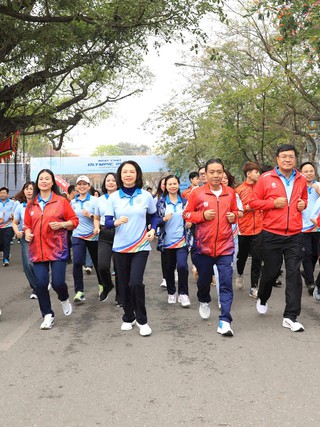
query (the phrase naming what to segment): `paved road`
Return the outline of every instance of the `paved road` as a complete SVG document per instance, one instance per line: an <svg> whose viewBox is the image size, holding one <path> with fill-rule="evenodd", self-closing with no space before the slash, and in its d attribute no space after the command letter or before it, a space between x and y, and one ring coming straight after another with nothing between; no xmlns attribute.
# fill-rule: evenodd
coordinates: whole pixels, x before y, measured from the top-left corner
<svg viewBox="0 0 320 427"><path fill-rule="evenodd" d="M195 284L191 276L189 282L192 306L188 309L167 304L166 292L158 288L161 278L159 254L154 249L149 259L145 277L149 323L153 330L151 337L140 337L136 328L129 332L120 332L121 310L114 305L114 293L105 304L97 301L97 286L94 276L88 276L86 282L86 303L75 308L71 318L64 317L59 303L54 294L52 299L56 315L56 324L50 332L38 329L41 322L37 302L29 299L30 292L22 271L19 253L19 245L14 243L11 265L7 268L0 267L0 305L2 312L0 323L0 392L0 426L48 427L143 426L318 426L317 400L320 381L318 365L320 352L319 307L304 289L301 321L307 330L303 333L293 333L281 326L285 289L274 289L267 317L259 316L255 310L255 301L248 297L248 291L235 291L233 310L235 336L231 338L222 337L216 333L218 313L215 297L211 305L212 313L209 322L199 318ZM72 285L71 270L68 266L68 284Z"/></svg>

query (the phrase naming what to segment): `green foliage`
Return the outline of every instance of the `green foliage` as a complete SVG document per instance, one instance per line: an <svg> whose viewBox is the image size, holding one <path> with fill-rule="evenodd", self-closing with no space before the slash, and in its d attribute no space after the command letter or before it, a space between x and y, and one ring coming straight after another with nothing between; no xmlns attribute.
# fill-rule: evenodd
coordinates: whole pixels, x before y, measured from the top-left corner
<svg viewBox="0 0 320 427"><path fill-rule="evenodd" d="M123 155L123 151L118 146L114 145L100 145L96 147L96 149L92 152L91 156L110 156Z"/></svg>
<svg viewBox="0 0 320 427"><path fill-rule="evenodd" d="M308 58L309 64L320 64L320 1L308 0L280 1L276 0L270 1L260 0L255 2L254 11L259 10L259 15L260 19L264 19L264 17L272 14L274 21L278 28L280 33L277 37L277 41L282 44L289 44L293 46L299 45L304 51Z"/></svg>
<svg viewBox="0 0 320 427"><path fill-rule="evenodd" d="M115 156L120 155L118 156L125 155L143 155L150 154L150 148L145 145L139 145L128 143L121 143L114 145L101 145L96 148L90 156Z"/></svg>
<svg viewBox="0 0 320 427"><path fill-rule="evenodd" d="M177 38L182 38L186 31L192 32L198 38L204 37L199 28L199 20L209 11L221 12L221 2L217 0L196 0L183 2L176 0L94 0L51 0L43 2L36 0L9 0L0 4L1 33L0 38L0 133L4 135L18 129L25 135L47 135L51 140L55 149L61 148L65 134L78 124L80 120L95 120L95 108L103 109L120 99L140 91L148 81L147 74L141 67L142 57L149 47L151 36L156 47Z"/></svg>
<svg viewBox="0 0 320 427"><path fill-rule="evenodd" d="M310 132L311 119L316 123L320 122L319 74L310 72L307 58L301 47L276 43L277 28L273 23L272 17L261 20L243 10L243 17L234 22L229 20L225 33L220 34L220 41L208 48L199 61L192 65L193 71L186 89L176 96L176 105L166 105L158 114L158 127L163 129L163 134L159 141L158 152L167 156L167 161L172 170L189 171L213 156L222 158L226 166L240 179L239 171L244 162L253 161L259 164L274 164L274 155L276 147L283 143L294 143L298 148L300 153L311 160L315 160L317 134Z"/></svg>

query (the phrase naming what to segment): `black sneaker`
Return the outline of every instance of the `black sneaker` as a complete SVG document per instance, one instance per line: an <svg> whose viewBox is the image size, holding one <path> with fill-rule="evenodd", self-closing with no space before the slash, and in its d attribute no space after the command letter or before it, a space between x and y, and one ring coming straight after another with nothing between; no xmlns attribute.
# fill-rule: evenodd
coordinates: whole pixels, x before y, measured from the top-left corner
<svg viewBox="0 0 320 427"><path fill-rule="evenodd" d="M312 296L316 285L314 284L316 283L309 283L307 286L308 292L310 296Z"/></svg>
<svg viewBox="0 0 320 427"><path fill-rule="evenodd" d="M275 287L281 287L282 285L282 283L278 278L273 285Z"/></svg>
<svg viewBox="0 0 320 427"><path fill-rule="evenodd" d="M109 292L104 288L103 288L99 295L99 301L102 302L107 300Z"/></svg>
<svg viewBox="0 0 320 427"><path fill-rule="evenodd" d="M99 285L99 298L100 302L106 301L110 292L114 287L114 285L111 286L110 289L106 288L101 285Z"/></svg>

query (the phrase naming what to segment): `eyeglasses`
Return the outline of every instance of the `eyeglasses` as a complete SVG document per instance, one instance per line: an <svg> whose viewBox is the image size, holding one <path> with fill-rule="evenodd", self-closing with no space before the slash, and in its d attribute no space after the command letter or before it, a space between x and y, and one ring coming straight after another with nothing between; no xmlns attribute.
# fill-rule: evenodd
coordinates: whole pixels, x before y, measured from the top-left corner
<svg viewBox="0 0 320 427"><path fill-rule="evenodd" d="M289 155L281 154L283 155L279 155L278 157L283 160L286 159L293 160L295 159L295 155Z"/></svg>

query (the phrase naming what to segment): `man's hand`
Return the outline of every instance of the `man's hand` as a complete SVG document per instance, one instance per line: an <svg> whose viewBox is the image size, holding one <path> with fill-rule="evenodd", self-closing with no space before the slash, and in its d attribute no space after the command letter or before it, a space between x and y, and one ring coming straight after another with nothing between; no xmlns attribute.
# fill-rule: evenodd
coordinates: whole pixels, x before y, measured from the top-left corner
<svg viewBox="0 0 320 427"><path fill-rule="evenodd" d="M214 209L209 209L205 211L204 210L203 215L205 220L209 221L214 219L216 214Z"/></svg>
<svg viewBox="0 0 320 427"><path fill-rule="evenodd" d="M306 207L306 203L301 199L299 199L297 204L297 208L299 211L303 211Z"/></svg>
<svg viewBox="0 0 320 427"><path fill-rule="evenodd" d="M226 215L229 222L229 223L233 223L235 221L236 217L236 215L235 214L231 212L227 212L227 214Z"/></svg>
<svg viewBox="0 0 320 427"><path fill-rule="evenodd" d="M280 209L284 208L287 204L287 199L284 197L278 197L278 198L274 200L274 205L276 209Z"/></svg>

